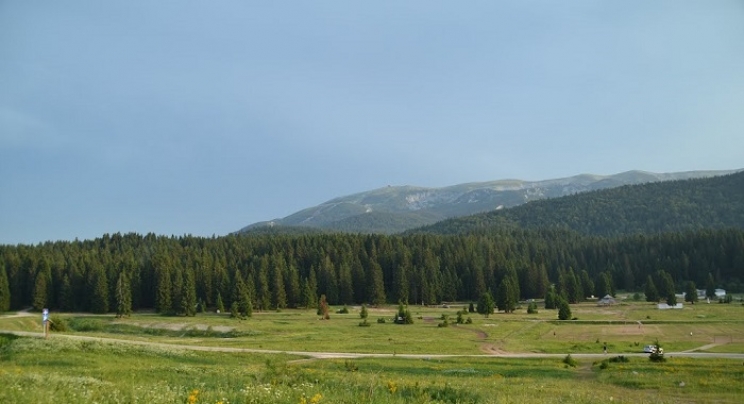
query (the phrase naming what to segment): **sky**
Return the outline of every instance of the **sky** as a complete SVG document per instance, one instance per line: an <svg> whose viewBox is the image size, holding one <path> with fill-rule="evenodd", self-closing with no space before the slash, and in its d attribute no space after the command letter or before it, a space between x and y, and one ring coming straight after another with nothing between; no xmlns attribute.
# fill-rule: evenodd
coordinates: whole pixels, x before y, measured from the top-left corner
<svg viewBox="0 0 744 404"><path fill-rule="evenodd" d="M279 218L337 197L391 185L442 186L503 179L544 180L586 173L607 175L632 170L667 172L744 168L744 1L483 1L461 2L425 1L122 1L0 1L0 244L34 244L38 242L95 238L107 233L221 236L255 222Z"/></svg>

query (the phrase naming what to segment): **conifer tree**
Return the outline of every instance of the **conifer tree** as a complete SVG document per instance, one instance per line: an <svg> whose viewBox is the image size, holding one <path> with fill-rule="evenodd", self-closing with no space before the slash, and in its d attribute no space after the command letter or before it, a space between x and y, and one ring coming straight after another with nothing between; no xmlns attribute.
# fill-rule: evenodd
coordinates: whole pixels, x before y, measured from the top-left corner
<svg viewBox="0 0 744 404"><path fill-rule="evenodd" d="M690 303L693 304L698 301L697 289L695 284L693 281L689 281L686 283L685 296L685 301Z"/></svg>
<svg viewBox="0 0 744 404"><path fill-rule="evenodd" d="M120 318L124 316L130 316L132 311L132 304L130 283L123 270L119 274L115 289L116 297L116 316Z"/></svg>
<svg viewBox="0 0 744 404"><path fill-rule="evenodd" d="M47 292L48 288L47 283L47 277L45 273L39 272L36 277L34 289L33 294L33 308L38 311L41 311L42 309L47 307Z"/></svg>
<svg viewBox="0 0 744 404"><path fill-rule="evenodd" d="M329 312L329 308L326 297L323 293L320 298L319 300L317 314L321 315L321 319L326 320L330 319Z"/></svg>
<svg viewBox="0 0 744 404"><path fill-rule="evenodd" d="M223 300L220 292L218 290L217 294L216 303L216 308L219 314L220 313L224 313L225 311Z"/></svg>
<svg viewBox="0 0 744 404"><path fill-rule="evenodd" d="M299 273L297 269L294 265L290 264L287 269L286 276L285 277L287 281L285 284L286 289L287 303L288 307L296 308L300 304L301 298L301 291ZM252 294L256 293L254 291Z"/></svg>
<svg viewBox="0 0 744 404"><path fill-rule="evenodd" d="M561 320L570 320L572 315L570 307L568 302L564 299L559 297L558 300L558 319Z"/></svg>
<svg viewBox="0 0 744 404"><path fill-rule="evenodd" d="M660 298L658 291L651 275L650 274L647 278L646 284L644 288L645 297L647 302L659 302Z"/></svg>
<svg viewBox="0 0 744 404"><path fill-rule="evenodd" d="M59 308L65 311L70 311L74 309L74 292L68 274L64 274L62 280L60 287Z"/></svg>
<svg viewBox="0 0 744 404"><path fill-rule="evenodd" d="M553 286L551 285L548 289L545 294L545 298L544 305L545 309L555 309L558 307L557 302L557 295Z"/></svg>
<svg viewBox="0 0 744 404"><path fill-rule="evenodd" d="M706 297L710 299L712 299L716 297L715 292L715 283L713 277L711 273L708 273L708 276L706 282Z"/></svg>
<svg viewBox="0 0 744 404"><path fill-rule="evenodd" d="M185 304L184 282L183 269L175 268L172 279L172 303L171 312L181 315L186 315Z"/></svg>
<svg viewBox="0 0 744 404"><path fill-rule="evenodd" d="M514 298L512 279L509 277L504 277L501 282L498 289L497 298L497 305L498 309L506 313L510 313L514 311L516 307L516 302Z"/></svg>
<svg viewBox="0 0 744 404"><path fill-rule="evenodd" d="M165 265L157 268L158 273L157 284L156 308L159 313L164 314L170 313L172 308L172 286L170 272L169 268Z"/></svg>
<svg viewBox="0 0 744 404"><path fill-rule="evenodd" d="M487 318L493 313L495 304L492 296L490 292L485 292L481 294L481 295L477 303L477 312L483 315Z"/></svg>
<svg viewBox="0 0 744 404"><path fill-rule="evenodd" d="M339 302L343 304L354 304L354 294L353 289L351 268L348 263L344 262L339 267Z"/></svg>
<svg viewBox="0 0 744 404"><path fill-rule="evenodd" d="M183 292L183 296L182 298L184 303L182 309L182 313L187 316L195 316L196 312L197 299L196 292L196 288L194 276L193 271L189 269L186 269Z"/></svg>
<svg viewBox="0 0 744 404"><path fill-rule="evenodd" d="M361 318L366 321L366 320L368 317L368 310L365 304L364 304L361 306L360 317Z"/></svg>
<svg viewBox="0 0 744 404"><path fill-rule="evenodd" d="M0 312L4 312L10 310L10 304L11 300L9 284L7 274L5 268L4 262L0 260Z"/></svg>
<svg viewBox="0 0 744 404"><path fill-rule="evenodd" d="M99 266L96 264L92 271L89 285L91 292L91 300L90 311L94 313L107 313L109 309L108 283L107 281L106 272Z"/></svg>
<svg viewBox="0 0 744 404"><path fill-rule="evenodd" d="M272 257L271 274L270 280L271 286L271 304L274 309L282 309L287 307L287 299L283 275L286 264L283 258L277 254Z"/></svg>
<svg viewBox="0 0 744 404"><path fill-rule="evenodd" d="M585 270L581 271L580 279L582 287L582 291L581 300L583 300L589 297L594 295L594 283L589 276L588 272Z"/></svg>
<svg viewBox="0 0 744 404"><path fill-rule="evenodd" d="M379 306L384 305L386 301L386 296L385 292L382 268L376 261L371 260L368 274L368 286L370 302L372 305Z"/></svg>

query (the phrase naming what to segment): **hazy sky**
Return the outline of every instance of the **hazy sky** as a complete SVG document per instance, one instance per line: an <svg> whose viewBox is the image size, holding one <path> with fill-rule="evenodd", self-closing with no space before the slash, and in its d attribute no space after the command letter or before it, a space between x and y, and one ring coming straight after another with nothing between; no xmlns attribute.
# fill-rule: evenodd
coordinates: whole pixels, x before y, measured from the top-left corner
<svg viewBox="0 0 744 404"><path fill-rule="evenodd" d="M129 232L166 234L223 235L257 221L277 218L333 198L388 185L440 186L508 178L539 180L585 173L610 174L636 169L658 172L744 168L744 2L740 1L429 1L89 1L0 1L0 244L95 238L105 233Z"/></svg>

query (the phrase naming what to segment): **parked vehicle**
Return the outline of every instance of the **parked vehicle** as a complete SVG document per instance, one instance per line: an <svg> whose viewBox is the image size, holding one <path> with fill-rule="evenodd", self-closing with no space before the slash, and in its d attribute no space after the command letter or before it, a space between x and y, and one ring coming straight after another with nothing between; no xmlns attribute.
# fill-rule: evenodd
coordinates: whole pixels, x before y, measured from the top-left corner
<svg viewBox="0 0 744 404"><path fill-rule="evenodd" d="M643 348L643 352L646 353L657 353L657 346L655 345L647 345ZM658 353L664 354L663 353L663 348L658 348Z"/></svg>

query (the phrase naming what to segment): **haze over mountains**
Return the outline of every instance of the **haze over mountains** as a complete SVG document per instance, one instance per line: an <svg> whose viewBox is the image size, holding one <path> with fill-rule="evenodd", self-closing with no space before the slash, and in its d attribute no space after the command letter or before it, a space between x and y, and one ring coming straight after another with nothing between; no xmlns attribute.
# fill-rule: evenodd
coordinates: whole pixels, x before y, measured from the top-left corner
<svg viewBox="0 0 744 404"><path fill-rule="evenodd" d="M713 177L734 173L736 169L723 171L697 171L673 173L655 173L640 171L630 171L608 176L585 174L564 178L539 181L505 180L462 184L439 188L430 188L411 186L390 186L333 199L319 205L307 208L280 219L252 224L241 229L238 233L261 233L267 231L317 231L322 230L367 233L396 233L436 223L446 219L472 215L479 213L495 211L520 205L528 202L629 185L666 181Z"/></svg>

